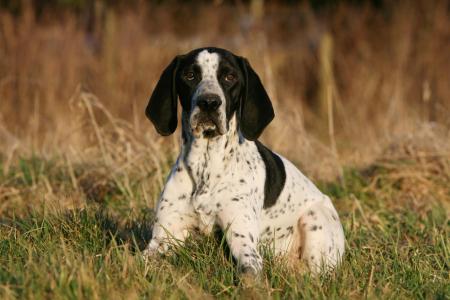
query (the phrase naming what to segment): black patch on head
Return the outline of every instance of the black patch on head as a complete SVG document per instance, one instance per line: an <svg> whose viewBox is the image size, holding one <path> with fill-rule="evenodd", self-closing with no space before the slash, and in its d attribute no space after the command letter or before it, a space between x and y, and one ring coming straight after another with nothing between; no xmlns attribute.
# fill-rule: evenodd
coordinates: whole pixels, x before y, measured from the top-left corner
<svg viewBox="0 0 450 300"><path fill-rule="evenodd" d="M284 187L286 179L286 173L284 165L280 157L271 151L258 141L255 141L258 150L264 162L266 171L265 185L264 190L264 203L263 208L269 208L275 204Z"/></svg>

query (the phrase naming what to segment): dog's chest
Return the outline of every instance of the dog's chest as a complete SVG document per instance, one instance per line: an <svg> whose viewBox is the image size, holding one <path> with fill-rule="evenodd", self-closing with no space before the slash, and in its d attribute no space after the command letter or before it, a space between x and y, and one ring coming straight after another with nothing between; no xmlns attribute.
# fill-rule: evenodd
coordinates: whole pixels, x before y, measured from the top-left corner
<svg viewBox="0 0 450 300"><path fill-rule="evenodd" d="M194 209L199 216L200 226L204 231L209 231L216 221L217 215L223 210L239 212L241 208L246 208L254 210L260 210L264 195L264 168L256 148L251 142L246 141L240 144L231 142L226 140L220 140L214 143L203 140L195 141L191 144L189 153L186 153L185 162L188 167L193 184L193 191L191 201Z"/></svg>

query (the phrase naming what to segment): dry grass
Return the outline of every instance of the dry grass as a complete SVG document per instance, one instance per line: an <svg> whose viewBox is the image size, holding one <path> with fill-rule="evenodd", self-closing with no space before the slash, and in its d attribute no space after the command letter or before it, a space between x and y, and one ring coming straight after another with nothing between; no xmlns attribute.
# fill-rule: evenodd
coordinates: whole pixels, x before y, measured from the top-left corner
<svg viewBox="0 0 450 300"><path fill-rule="evenodd" d="M132 253L147 241L152 218L151 212L168 170L178 151L178 137L160 138L142 114L149 95L162 70L174 55L202 46L212 45L227 48L248 58L262 78L276 108L276 118L263 135L263 140L273 149L285 155L320 183L321 188L334 197L348 236L349 253L345 266L332 278L311 279L292 275L282 267L266 266L267 282L261 293L276 297L379 297L385 293L393 297L443 297L448 289L448 223L450 196L450 85L448 77L450 66L450 22L448 4L444 1L386 3L382 9L365 6L338 5L332 10L314 11L306 5L267 5L263 18L243 5L231 6L226 4L192 7L185 4L176 7L145 5L132 9L100 9L96 27L87 34L82 18L68 12L57 16L44 12L38 20L29 6L17 17L0 10L0 221L2 237L0 245L0 295L16 297L48 296L102 298L114 291L118 297L189 296L202 297L206 294L233 297L245 294L236 278L231 261L209 254L222 248L209 239L204 247L193 242L192 249L181 250L179 261L157 262L149 269ZM417 269L417 280L410 282L400 275ZM48 280L39 275L39 263L45 264ZM21 267L25 262L35 269L28 276ZM197 265L189 256L203 257L205 265ZM224 271L212 270L208 265L221 265ZM363 268L368 260L373 269ZM409 253L418 261L410 261Z"/></svg>
<svg viewBox="0 0 450 300"><path fill-rule="evenodd" d="M414 132L425 123L433 122L434 126L449 128L450 90L447 77L450 66L449 41L450 27L446 2L435 2L387 4L383 10L342 5L329 12L315 13L306 6L296 5L285 7L267 5L265 18L257 19L246 7L218 6L202 6L195 9L196 17L191 17L193 10L189 5L141 7L137 10L116 11L104 9L93 32L86 33L79 18L69 14L57 18L43 14L38 22L30 9L16 18L5 12L1 14L0 96L2 100L1 133L3 153L18 143L33 151L88 147L92 145L92 136L86 134L88 122L77 109L82 92L92 93L113 116L127 122L141 142L143 135L162 143L144 117L143 108L161 71L174 55L205 45L225 47L247 57L261 75L277 110L277 118L263 137L272 147L298 162L311 161L314 156L337 158L330 145L328 112L322 100L325 90L332 90L334 138L341 163L370 161L397 137ZM336 163L322 158L320 165L306 167L316 175L336 174ZM325 58L320 55L328 32L332 45ZM108 116L94 112L101 127L108 122Z"/></svg>

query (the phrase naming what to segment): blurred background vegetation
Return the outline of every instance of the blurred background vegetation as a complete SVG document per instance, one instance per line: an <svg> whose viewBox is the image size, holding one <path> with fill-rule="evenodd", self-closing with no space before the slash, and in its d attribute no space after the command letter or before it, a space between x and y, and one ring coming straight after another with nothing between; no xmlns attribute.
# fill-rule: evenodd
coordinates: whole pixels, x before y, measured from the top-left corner
<svg viewBox="0 0 450 300"><path fill-rule="evenodd" d="M98 146L98 136L89 127L93 123L86 118L95 118L95 124L106 131L114 127L107 122L119 120L138 141L148 137L155 144L177 150L177 139L164 139L157 136L143 113L149 95L162 70L175 55L203 46L219 46L247 57L260 75L275 105L277 117L262 137L270 146L302 166L310 175L329 177L341 175L343 165L366 165L393 147L405 140L421 140L411 135L440 136L436 139L443 143L447 138L450 124L450 87L448 73L450 69L450 5L448 1L323 0L319 1L141 1L0 0L0 97L2 104L0 115L0 151L11 154L20 151L40 152L52 149L92 149ZM85 103L93 104L93 110L86 110ZM429 147L431 143L425 142L421 145ZM82 101L87 94L90 101ZM314 159L319 163L309 164Z"/></svg>

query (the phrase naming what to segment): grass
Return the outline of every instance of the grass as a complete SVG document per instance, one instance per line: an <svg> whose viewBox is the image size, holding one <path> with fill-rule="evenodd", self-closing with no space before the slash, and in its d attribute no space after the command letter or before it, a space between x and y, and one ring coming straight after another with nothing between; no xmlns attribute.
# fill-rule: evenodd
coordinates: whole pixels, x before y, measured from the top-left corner
<svg viewBox="0 0 450 300"><path fill-rule="evenodd" d="M107 192L94 194L74 189L67 168L61 167L53 160L32 157L21 159L6 172L1 173L2 191L13 188L18 192L2 199L7 203L17 197L35 203L27 208L3 211L0 227L0 294L3 299L11 298L30 299L59 298L78 299L131 298L205 298L209 297L230 298L240 297L267 298L390 298L447 299L450 292L449 275L449 239L448 214L444 203L432 201L418 208L411 203L400 203L405 192L398 183L388 181L393 174L392 170L378 166L368 170L345 169L343 181L320 183L321 189L333 197L344 225L347 240L346 253L342 266L333 273L314 277L288 265L280 258L275 257L265 248L264 274L259 285L250 287L242 282L223 239L219 234L205 237L195 235L183 246L177 247L169 256L144 262L139 253L148 241L153 215L144 198L136 192L131 195L121 190L113 180L96 179ZM38 191L50 187L57 194L80 198L83 205L69 209L45 201ZM436 181L436 187L444 188L450 197L450 185ZM417 167L412 162L392 161L396 164ZM75 180L86 175L77 172ZM380 188L385 199L379 198ZM428 178L434 181L440 177L436 176ZM143 179L134 178L135 183Z"/></svg>

